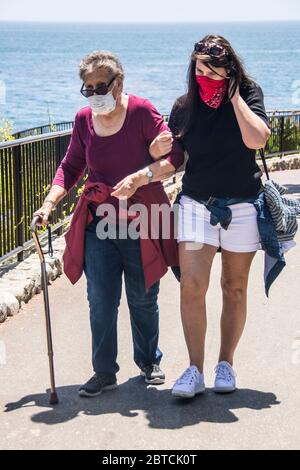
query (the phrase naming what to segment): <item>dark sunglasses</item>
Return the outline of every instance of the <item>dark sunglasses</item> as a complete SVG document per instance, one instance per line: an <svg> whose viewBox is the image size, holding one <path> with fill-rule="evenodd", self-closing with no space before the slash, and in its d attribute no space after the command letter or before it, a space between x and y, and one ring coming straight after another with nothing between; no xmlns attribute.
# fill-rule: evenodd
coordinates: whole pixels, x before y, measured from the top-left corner
<svg viewBox="0 0 300 470"><path fill-rule="evenodd" d="M84 83L82 86L80 91L83 96L87 98L93 96L94 94L101 95L105 95L108 93L109 89L109 88L112 83L116 78L116 76L114 76L110 81L108 84L103 83L94 89L92 88L84 88Z"/></svg>
<svg viewBox="0 0 300 470"><path fill-rule="evenodd" d="M225 48L218 44L213 43L207 44L209 43L199 42L195 44L194 48L194 52L202 54L207 54L213 57L219 58L224 56L228 54L228 53Z"/></svg>

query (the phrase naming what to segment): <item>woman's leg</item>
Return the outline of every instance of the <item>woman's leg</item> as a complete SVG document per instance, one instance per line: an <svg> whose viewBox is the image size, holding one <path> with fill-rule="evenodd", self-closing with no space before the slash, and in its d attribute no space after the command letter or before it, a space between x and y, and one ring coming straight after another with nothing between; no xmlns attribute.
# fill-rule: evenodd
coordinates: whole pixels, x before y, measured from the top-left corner
<svg viewBox="0 0 300 470"><path fill-rule="evenodd" d="M103 374L114 376L118 372L119 367L116 361L117 357L117 324L118 308L120 303L122 282L122 275L123 269L121 256L114 240L105 239L103 240L98 238L95 232L96 222L94 221L87 227L85 238L85 258L84 269L87 280L87 290L90 309L90 320L92 336L92 355L93 369L98 375Z"/></svg>
<svg viewBox="0 0 300 470"><path fill-rule="evenodd" d="M230 206L232 213L232 221L227 231L222 229L220 236L222 251L222 265L221 284L223 295L223 307L221 319L221 344L219 360L226 361L232 365L234 353L245 326L247 310L247 289L250 267L256 252L260 247L260 237L257 224L257 212L252 203L242 203Z"/></svg>
<svg viewBox="0 0 300 470"><path fill-rule="evenodd" d="M247 289L249 273L251 264L256 252L240 253L236 252L232 252L222 249L222 267L221 284L223 295L223 307L221 319L221 345L219 357L219 361L226 361L232 365L234 353L243 331L246 322L247 304Z"/></svg>
<svg viewBox="0 0 300 470"><path fill-rule="evenodd" d="M204 352L205 346L206 322L206 305L205 300L206 294L209 284L210 273L213 259L216 253L218 248L207 244L201 245L197 243L183 242L179 242L179 257L181 273L181 315L184 333L190 360L190 365L196 365L200 373L203 373Z"/></svg>
<svg viewBox="0 0 300 470"><path fill-rule="evenodd" d="M144 275L141 256L140 245L140 240L127 239L118 241L121 247L122 257L124 265L124 276L126 293L130 316L132 330L134 353L134 360L137 365L141 369L145 367L160 363L162 353L158 347L159 331L159 308L158 303L159 281L149 288L147 292L145 289Z"/></svg>

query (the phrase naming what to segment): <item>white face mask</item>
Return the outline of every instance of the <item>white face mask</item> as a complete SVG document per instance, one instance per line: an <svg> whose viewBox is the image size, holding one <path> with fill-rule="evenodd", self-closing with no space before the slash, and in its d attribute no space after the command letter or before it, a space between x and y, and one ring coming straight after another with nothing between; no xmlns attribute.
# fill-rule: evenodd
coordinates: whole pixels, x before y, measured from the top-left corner
<svg viewBox="0 0 300 470"><path fill-rule="evenodd" d="M89 97L88 98L89 103L94 113L97 114L103 115L108 114L115 110L116 106L116 101L114 97L113 98L112 90L105 95L95 95L95 94Z"/></svg>

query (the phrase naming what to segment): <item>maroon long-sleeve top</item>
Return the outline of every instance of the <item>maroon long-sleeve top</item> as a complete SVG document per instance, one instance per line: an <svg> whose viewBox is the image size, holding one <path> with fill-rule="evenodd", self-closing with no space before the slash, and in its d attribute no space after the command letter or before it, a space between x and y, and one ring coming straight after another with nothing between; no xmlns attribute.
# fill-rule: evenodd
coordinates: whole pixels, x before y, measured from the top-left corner
<svg viewBox="0 0 300 470"><path fill-rule="evenodd" d="M52 183L62 186L69 192L74 185L78 182L87 166L88 170L88 189L82 194L77 206L70 228L66 235L67 247L64 254L64 269L71 282L75 283L81 275L83 266L83 247L84 227L91 219L88 202L92 205L100 202L111 203L118 209L118 199L110 195L113 186L123 178L154 162L149 152L149 145L156 136L163 131L169 129L161 116L152 104L147 100L130 94L125 122L120 130L112 136L100 137L95 133L92 121L92 111L90 107L83 108L77 113L71 139L66 154L57 171ZM169 240L141 240L141 247L146 289L165 274L168 266L178 266L177 247L173 234ZM137 194L139 200L149 207L155 200L155 204L165 204L168 199L160 182L154 182L145 187L139 188ZM177 169L184 162L184 154L179 144L175 140L171 153L165 157ZM97 184L106 190L90 193L90 188L99 188L92 184ZM86 206L90 215L84 211ZM88 194L94 194L89 199Z"/></svg>
<svg viewBox="0 0 300 470"><path fill-rule="evenodd" d="M92 111L90 107L83 108L77 113L70 143L65 156L56 172L53 183L62 186L68 191L77 183L88 165L90 182L102 182L111 187L130 174L154 162L149 152L149 147L153 139L160 133L169 129L161 116L150 101L133 95L129 95L128 107L125 121L121 129L112 136L100 137L95 133L92 121ZM183 152L179 144L175 140L171 154L164 157L177 169L183 162Z"/></svg>

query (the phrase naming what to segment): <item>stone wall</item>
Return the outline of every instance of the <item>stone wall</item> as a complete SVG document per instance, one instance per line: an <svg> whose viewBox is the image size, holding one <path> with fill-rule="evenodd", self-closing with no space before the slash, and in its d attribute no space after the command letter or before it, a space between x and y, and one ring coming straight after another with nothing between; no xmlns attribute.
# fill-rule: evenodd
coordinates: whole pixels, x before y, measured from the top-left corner
<svg viewBox="0 0 300 470"><path fill-rule="evenodd" d="M18 263L15 268L5 273L0 279L0 323L4 322L7 318L17 314L23 303L27 303L33 296L41 291L41 267L39 258L37 254L32 254L22 262ZM64 250L65 242L64 237L60 236L53 243L54 256L52 258L45 254L46 268L50 284L58 277L63 273L62 261L62 255Z"/></svg>
<svg viewBox="0 0 300 470"><path fill-rule="evenodd" d="M287 170L300 169L300 155L296 154L298 155L295 155L285 156L281 158L279 157L269 158L265 161L267 161L267 166L269 171L278 171ZM262 170L263 172L263 166L261 161L259 159L258 163Z"/></svg>

